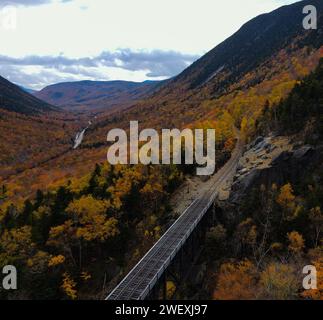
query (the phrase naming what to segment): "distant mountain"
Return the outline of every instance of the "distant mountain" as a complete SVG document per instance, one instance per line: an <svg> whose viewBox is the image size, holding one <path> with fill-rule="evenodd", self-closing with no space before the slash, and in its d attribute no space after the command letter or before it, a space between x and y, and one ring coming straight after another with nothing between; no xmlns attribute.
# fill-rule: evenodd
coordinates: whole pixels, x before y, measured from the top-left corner
<svg viewBox="0 0 323 320"><path fill-rule="evenodd" d="M34 114L45 113L43 112L58 110L58 109L45 102L42 101L30 94L25 91L18 86L12 83L4 78L0 76L0 109L11 111L28 115Z"/></svg>
<svg viewBox="0 0 323 320"><path fill-rule="evenodd" d="M80 81L78 82L72 82L60 83L48 86L38 92L34 93L36 97L56 106L69 107L109 108L117 105L128 104L141 99L154 92L161 82L157 81L146 81L141 83L124 81Z"/></svg>
<svg viewBox="0 0 323 320"><path fill-rule="evenodd" d="M30 94L33 94L37 92L37 90L35 90L21 86L20 87L21 89L26 92Z"/></svg>

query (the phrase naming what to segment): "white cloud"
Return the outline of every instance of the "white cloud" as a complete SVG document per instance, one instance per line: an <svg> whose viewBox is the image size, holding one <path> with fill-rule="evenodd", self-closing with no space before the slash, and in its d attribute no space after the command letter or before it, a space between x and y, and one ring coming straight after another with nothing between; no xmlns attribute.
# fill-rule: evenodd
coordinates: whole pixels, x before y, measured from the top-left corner
<svg viewBox="0 0 323 320"><path fill-rule="evenodd" d="M156 80L168 78L177 74L198 58L198 55L183 54L179 52L155 50L149 51L137 51L129 49L120 49L114 52L110 52L106 51L95 57L87 58L69 58L62 55L56 56L28 56L21 58L17 58L0 55L0 74L6 75L9 80L31 88L37 89L41 88L45 85L51 83L56 79L54 82L83 80L85 79L94 80L108 80L125 79L135 81L143 81L148 79L152 79ZM49 73L53 73L51 77L47 77ZM46 83L45 77L51 81Z"/></svg>

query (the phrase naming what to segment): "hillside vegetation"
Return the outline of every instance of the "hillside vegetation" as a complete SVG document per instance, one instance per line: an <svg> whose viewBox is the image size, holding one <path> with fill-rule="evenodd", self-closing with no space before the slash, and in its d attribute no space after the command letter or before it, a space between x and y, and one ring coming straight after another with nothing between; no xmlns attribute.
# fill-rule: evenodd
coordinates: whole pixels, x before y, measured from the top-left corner
<svg viewBox="0 0 323 320"><path fill-rule="evenodd" d="M323 89L323 58L316 70L294 87L289 96L270 109L265 109L263 117L259 120L258 127L261 134L275 129L281 135L289 135L296 150L312 150L304 161L298 167L277 169L270 175L269 171L260 185L258 181L244 198L242 203L233 207L230 212L220 217L221 222L208 233L208 244L207 253L210 272L214 277L213 284L208 284L214 299L308 299L323 300L322 276L323 272L323 196L323 161L322 129L323 103L322 99ZM302 287L303 269L305 265L314 265L317 269L317 290L306 290ZM295 160L302 156L299 151L295 151ZM308 149L308 143L311 143L312 149ZM269 178L276 182L268 183Z"/></svg>
<svg viewBox="0 0 323 320"><path fill-rule="evenodd" d="M129 129L129 120L138 120L141 128L211 128L215 129L217 166L222 165L234 148L237 128L248 143L260 133L281 129L285 134L294 133L305 126L309 131L301 130L304 136L318 141L315 135L321 134L318 113L321 109L321 65L313 75L323 54L323 1L313 0L287 6L251 20L236 33L199 60L177 77L167 82L148 98L124 110L77 114L59 113L28 115L19 108L0 110L0 128L7 138L1 141L0 218L0 265L12 263L21 270L22 289L17 293L0 292L1 297L55 299L102 298L160 236L174 218L168 205L171 194L192 171L192 167L168 165L142 166L111 166L106 163L107 142L106 135L111 128ZM276 269L274 253L267 259L260 258L268 250L277 250L277 259L285 259L287 265L276 268L291 268L294 257L308 258L312 253L316 264L319 243L313 243L310 232L304 226L312 230L317 224L310 219L321 219L321 184L314 176L301 185L290 182L255 191L238 210L240 221L225 221L209 234L211 265L210 270L216 270L217 276L210 289L215 298L230 298L235 291L239 297L255 298L249 291L244 295L245 288L228 287L228 291L218 292L228 277L257 285L269 279L272 268ZM317 5L320 17L318 30L303 30L301 9L306 2ZM82 124L95 116L97 120L87 131L80 148L73 150L71 140ZM295 297L295 291L283 297ZM217 269L223 261L225 266ZM264 221L268 223L264 232ZM20 98L13 96L13 102Z"/></svg>

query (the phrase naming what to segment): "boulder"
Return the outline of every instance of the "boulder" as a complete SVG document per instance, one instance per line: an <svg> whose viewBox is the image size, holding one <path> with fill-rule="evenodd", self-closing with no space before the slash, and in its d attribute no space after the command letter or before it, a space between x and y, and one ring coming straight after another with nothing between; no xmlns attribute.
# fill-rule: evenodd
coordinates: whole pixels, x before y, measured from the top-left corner
<svg viewBox="0 0 323 320"><path fill-rule="evenodd" d="M314 149L310 146L308 145L306 145L298 149L293 152L293 158L298 159L300 159L308 155L312 152L313 152Z"/></svg>

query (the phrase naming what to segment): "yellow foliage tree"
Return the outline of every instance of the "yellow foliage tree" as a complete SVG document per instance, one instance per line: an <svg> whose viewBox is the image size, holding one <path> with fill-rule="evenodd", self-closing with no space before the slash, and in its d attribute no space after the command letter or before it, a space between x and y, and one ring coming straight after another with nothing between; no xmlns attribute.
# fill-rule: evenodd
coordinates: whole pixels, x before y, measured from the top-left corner
<svg viewBox="0 0 323 320"><path fill-rule="evenodd" d="M48 245L63 249L63 251L73 259L72 248L72 246L76 239L75 234L75 229L74 229L72 220L67 220L61 225L54 227L51 228L49 233L49 237L47 242L47 246Z"/></svg>
<svg viewBox="0 0 323 320"><path fill-rule="evenodd" d="M291 253L297 255L302 253L305 246L303 236L297 232L295 231L292 232L287 234L287 235L289 242L288 248Z"/></svg>
<svg viewBox="0 0 323 320"><path fill-rule="evenodd" d="M81 277L84 282L85 282L91 279L92 277L90 273L85 271L84 270L81 274Z"/></svg>
<svg viewBox="0 0 323 320"><path fill-rule="evenodd" d="M246 138L248 131L248 121L246 117L243 117L241 122L240 129L242 134L244 138Z"/></svg>
<svg viewBox="0 0 323 320"><path fill-rule="evenodd" d="M295 200L294 192L292 187L290 183L287 184L281 187L280 192L277 198L277 203L282 207L285 209L289 209L293 204L293 203Z"/></svg>
<svg viewBox="0 0 323 320"><path fill-rule="evenodd" d="M63 276L63 282L61 286L62 289L69 299L75 300L77 297L76 283L71 277L68 273L64 273Z"/></svg>
<svg viewBox="0 0 323 320"><path fill-rule="evenodd" d="M120 233L117 227L117 221L114 217L108 218L106 212L109 206L107 201L99 200L95 199L91 196L83 196L83 197L70 203L66 210L66 211L72 218L73 223L76 227L76 238L82 238L87 241L97 240L100 241L105 241L109 237L113 237Z"/></svg>
<svg viewBox="0 0 323 320"><path fill-rule="evenodd" d="M51 257L48 263L48 267L53 267L64 263L65 259L66 258L62 255L58 255L58 256Z"/></svg>
<svg viewBox="0 0 323 320"><path fill-rule="evenodd" d="M284 212L284 218L288 219L289 220L294 218L300 208L296 206L295 201L296 197L295 197L293 189L290 183L286 184L286 185L282 186L278 195L276 201L282 208Z"/></svg>
<svg viewBox="0 0 323 320"><path fill-rule="evenodd" d="M174 282L172 281L167 281L166 284L166 299L172 299L174 295L176 290L176 286Z"/></svg>
<svg viewBox="0 0 323 320"><path fill-rule="evenodd" d="M295 273L296 273L293 267L289 265L285 264L275 263L270 263L267 267L261 274L260 279L260 284L262 288L263 292L263 298L277 300L287 300L296 298L299 285L299 282Z"/></svg>
<svg viewBox="0 0 323 320"><path fill-rule="evenodd" d="M32 255L32 251L34 248L34 244L31 238L31 226L23 226L25 227L10 229L12 230L5 230L2 235L0 239L1 248L0 255L0 265L5 265L13 263L17 260L23 260L27 261L28 258Z"/></svg>

